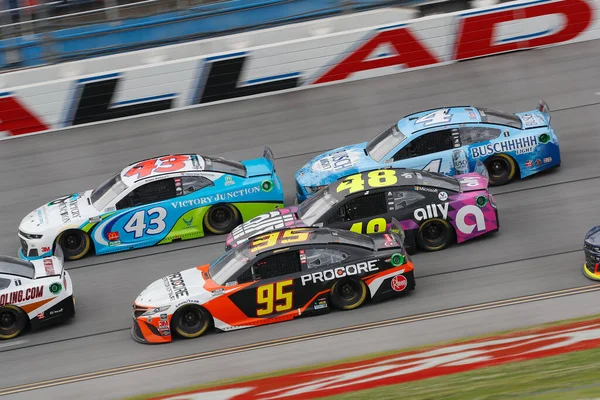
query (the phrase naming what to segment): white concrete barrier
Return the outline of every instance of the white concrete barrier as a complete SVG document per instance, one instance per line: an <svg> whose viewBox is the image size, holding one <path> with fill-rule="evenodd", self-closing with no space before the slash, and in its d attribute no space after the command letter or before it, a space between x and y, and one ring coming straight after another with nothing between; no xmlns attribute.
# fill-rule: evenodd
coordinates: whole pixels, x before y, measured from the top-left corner
<svg viewBox="0 0 600 400"><path fill-rule="evenodd" d="M166 54L156 50L144 52L146 58L138 58L135 66L113 68L114 56L51 67L44 67L24 73L36 74L36 80L25 83L20 79L2 76L0 81L0 129L6 137L49 131L66 127L146 114L199 106L253 96L398 73L418 68L431 67L489 55L537 47L553 46L600 38L598 11L600 0L539 0L508 3L477 9L325 34L307 35L305 25L302 37L253 47L239 47L256 40L237 35L218 39L228 48L219 48L219 53L197 53L193 57L163 60ZM320 21L319 29L328 25ZM131 61L132 53L125 56Z"/></svg>

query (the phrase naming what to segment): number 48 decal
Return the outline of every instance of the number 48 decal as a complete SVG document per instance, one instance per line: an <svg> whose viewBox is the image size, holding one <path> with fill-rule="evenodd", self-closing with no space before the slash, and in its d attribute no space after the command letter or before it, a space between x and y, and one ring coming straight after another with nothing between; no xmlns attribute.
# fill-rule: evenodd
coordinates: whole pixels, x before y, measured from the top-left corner
<svg viewBox="0 0 600 400"><path fill-rule="evenodd" d="M123 228L125 232L133 233L135 239L141 238L144 234L151 235L160 234L166 227L164 220L166 218L167 214L166 210L161 207L157 207L147 210L142 210L135 212ZM150 219L148 224L145 223L146 213Z"/></svg>

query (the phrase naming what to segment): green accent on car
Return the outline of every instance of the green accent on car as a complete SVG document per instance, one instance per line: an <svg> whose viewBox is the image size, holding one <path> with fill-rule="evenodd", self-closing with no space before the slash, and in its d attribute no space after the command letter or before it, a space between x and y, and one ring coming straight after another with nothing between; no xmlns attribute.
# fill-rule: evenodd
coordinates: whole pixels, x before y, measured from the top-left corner
<svg viewBox="0 0 600 400"><path fill-rule="evenodd" d="M396 253L392 255L390 260L392 265L394 266L398 266L402 265L405 261L405 257L401 254L400 253Z"/></svg>
<svg viewBox="0 0 600 400"><path fill-rule="evenodd" d="M59 294L60 293L62 289L62 285L60 283L56 282L57 283L52 283L49 288L50 292L55 295Z"/></svg>
<svg viewBox="0 0 600 400"><path fill-rule="evenodd" d="M480 195L481 196L477 196L476 201L477 206L481 207L481 208L485 206L486 205L488 201L487 197Z"/></svg>
<svg viewBox="0 0 600 400"><path fill-rule="evenodd" d="M273 189L274 185L272 181L268 180L266 180L261 183L261 189L265 192L269 192Z"/></svg>
<svg viewBox="0 0 600 400"><path fill-rule="evenodd" d="M203 219L210 206L203 206L191 210L182 215L177 221L165 238L158 243L159 245L169 243L175 240L184 240L204 237L204 230Z"/></svg>
<svg viewBox="0 0 600 400"><path fill-rule="evenodd" d="M205 236L203 220L204 216L211 206L204 206L189 211L182 215L165 238L157 244L163 244L170 243L174 240L184 240L198 238ZM283 203L247 202L242 202L238 203L228 203L238 209L244 222L259 215L275 210L277 208L283 208Z"/></svg>
<svg viewBox="0 0 600 400"><path fill-rule="evenodd" d="M549 142L550 140L550 135L546 134L548 133L544 133L540 135L539 138L538 137L540 143L545 144Z"/></svg>
<svg viewBox="0 0 600 400"><path fill-rule="evenodd" d="M117 213L117 211L111 211L113 212L108 212L99 216L100 220L101 221L95 222L89 222L89 221L82 225L79 229L87 233L92 229L99 223L107 218L111 217Z"/></svg>
<svg viewBox="0 0 600 400"><path fill-rule="evenodd" d="M273 211L279 208L283 208L285 204L277 202L242 202L238 203L230 203L234 206L240 211L242 218L242 222L245 222L259 215Z"/></svg>

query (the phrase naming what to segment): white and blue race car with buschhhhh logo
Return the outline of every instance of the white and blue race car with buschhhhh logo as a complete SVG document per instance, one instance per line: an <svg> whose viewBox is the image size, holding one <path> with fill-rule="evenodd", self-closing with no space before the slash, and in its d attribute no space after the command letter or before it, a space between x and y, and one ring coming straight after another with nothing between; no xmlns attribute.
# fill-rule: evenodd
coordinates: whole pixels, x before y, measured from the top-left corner
<svg viewBox="0 0 600 400"><path fill-rule="evenodd" d="M21 222L18 233L21 243L20 258L30 260L51 256L57 244L63 249L66 260L76 260L91 252L103 254L150 246L205 236L206 231L215 234L226 234L240 224L256 216L283 206L284 197L281 182L275 171L272 151L266 146L263 157L242 162L195 154L172 154L139 161L128 166L95 189L66 196L50 202L28 214Z"/></svg>
<svg viewBox="0 0 600 400"><path fill-rule="evenodd" d="M459 175L471 172L478 161L483 162L489 173L490 185L495 186L506 184L517 177L523 178L547 169L560 166L561 161L558 137L550 125L550 110L544 101L540 100L537 109L513 114L472 106L454 106L423 111L403 117L397 123L386 129L370 141L331 150L312 159L296 173L296 183L297 197L300 202L341 177L356 173L385 167L417 169L450 175Z"/></svg>

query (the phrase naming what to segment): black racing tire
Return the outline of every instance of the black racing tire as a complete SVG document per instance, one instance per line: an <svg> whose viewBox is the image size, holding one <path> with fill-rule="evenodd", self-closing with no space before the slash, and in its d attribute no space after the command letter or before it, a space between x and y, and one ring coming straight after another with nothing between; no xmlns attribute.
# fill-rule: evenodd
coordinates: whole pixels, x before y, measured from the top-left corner
<svg viewBox="0 0 600 400"><path fill-rule="evenodd" d="M204 224L207 230L214 234L226 234L230 232L241 223L241 217L237 208L229 204L216 204L209 209L204 216Z"/></svg>
<svg viewBox="0 0 600 400"><path fill-rule="evenodd" d="M21 309L13 305L7 305L0 308L0 340L5 340L12 339L20 335L27 326L29 321L27 314Z"/></svg>
<svg viewBox="0 0 600 400"><path fill-rule="evenodd" d="M92 247L92 242L90 236L85 232L78 230L69 230L60 234L56 241L56 243L60 245L63 251L65 260L72 261L80 259L87 255Z"/></svg>
<svg viewBox="0 0 600 400"><path fill-rule="evenodd" d="M490 186L501 186L509 183L514 179L518 172L518 166L515 160L511 156L504 154L496 154L487 159L484 164L488 171Z"/></svg>
<svg viewBox="0 0 600 400"><path fill-rule="evenodd" d="M345 278L335 282L330 291L330 300L332 305L339 310L352 310L358 308L366 301L368 289L365 283L361 280L350 278Z"/></svg>
<svg viewBox="0 0 600 400"><path fill-rule="evenodd" d="M174 315L171 322L171 329L175 331L180 336L187 339L191 339L196 338L204 334L208 330L212 323L212 316L203 307L195 305L186 305L177 310Z"/></svg>
<svg viewBox="0 0 600 400"><path fill-rule="evenodd" d="M439 251L449 246L453 242L455 233L453 228L448 221L438 218L430 219L421 224L416 235L416 240L419 248L426 251Z"/></svg>

